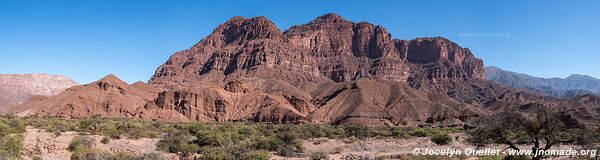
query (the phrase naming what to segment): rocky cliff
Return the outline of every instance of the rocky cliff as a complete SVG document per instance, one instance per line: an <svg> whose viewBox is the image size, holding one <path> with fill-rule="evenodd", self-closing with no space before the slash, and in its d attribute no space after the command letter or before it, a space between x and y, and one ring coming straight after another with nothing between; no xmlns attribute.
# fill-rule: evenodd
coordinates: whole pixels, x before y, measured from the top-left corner
<svg viewBox="0 0 600 160"><path fill-rule="evenodd" d="M444 38L420 38L412 40L394 40L385 28L365 22L356 23L346 20L336 14L325 14L306 24L294 26L282 33L272 22L263 17L246 18L234 17L215 29L213 33L189 49L177 53L158 68L150 83L154 84L174 82L182 83L208 79L219 83L237 77L270 78L277 78L291 83L298 82L305 82L326 83L330 81L337 82L345 82L365 78L406 82L411 75L411 64L423 68L428 68L427 73L415 73L425 75L427 79L466 78L483 79L484 75L482 61L474 57L470 51Z"/></svg>

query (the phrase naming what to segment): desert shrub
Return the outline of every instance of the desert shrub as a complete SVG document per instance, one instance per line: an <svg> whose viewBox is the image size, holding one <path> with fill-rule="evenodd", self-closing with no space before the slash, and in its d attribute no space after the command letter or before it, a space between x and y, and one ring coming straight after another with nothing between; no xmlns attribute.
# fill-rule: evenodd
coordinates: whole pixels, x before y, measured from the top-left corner
<svg viewBox="0 0 600 160"><path fill-rule="evenodd" d="M314 140L313 143L314 145L318 145L323 143L328 142L328 139L316 139L318 140Z"/></svg>
<svg viewBox="0 0 600 160"><path fill-rule="evenodd" d="M393 131L395 127L385 126L381 126L383 127L377 127L371 128L369 129L370 133L370 137L380 138L391 137L392 137L392 131Z"/></svg>
<svg viewBox="0 0 600 160"><path fill-rule="evenodd" d="M351 126L346 126L345 125L344 130L347 136L353 136L357 138L362 139L371 137L371 132L369 127L365 126L349 125Z"/></svg>
<svg viewBox="0 0 600 160"><path fill-rule="evenodd" d="M256 135L258 131L254 128L250 126L241 126L243 127L239 128L238 133L242 135Z"/></svg>
<svg viewBox="0 0 600 160"><path fill-rule="evenodd" d="M76 129L76 131L81 132L87 132L97 134L101 132L104 127L103 124L104 126L107 122L97 117L94 117L90 118L86 118L79 120L78 125L78 126Z"/></svg>
<svg viewBox="0 0 600 160"><path fill-rule="evenodd" d="M157 144L157 149L159 150L166 151L172 153L176 153L180 151L182 151L184 146L191 142L192 138L192 136L186 131L182 131L176 130L169 133L168 133L159 140Z"/></svg>
<svg viewBox="0 0 600 160"><path fill-rule="evenodd" d="M330 127L326 129L325 132L326 135L325 136L326 138L335 139L344 138L346 134L344 129L340 127L338 127L328 126Z"/></svg>
<svg viewBox="0 0 600 160"><path fill-rule="evenodd" d="M52 120L50 126L49 126L46 128L45 129L49 132L56 133L54 134L59 135L63 132L69 131L71 124L65 121L57 120Z"/></svg>
<svg viewBox="0 0 600 160"><path fill-rule="evenodd" d="M9 116L0 116L0 137L16 133L24 133L26 125L25 124L23 118L19 117Z"/></svg>
<svg viewBox="0 0 600 160"><path fill-rule="evenodd" d="M285 157L290 157L295 156L295 149L290 146L286 145L281 145L283 146L278 146L276 153L277 155Z"/></svg>
<svg viewBox="0 0 600 160"><path fill-rule="evenodd" d="M71 160L109 160L112 156L110 153L100 150L92 148L79 147L72 151L71 158Z"/></svg>
<svg viewBox="0 0 600 160"><path fill-rule="evenodd" d="M316 138L325 137L326 135L327 126L321 125L302 125L300 130L302 133L302 137L307 138Z"/></svg>
<svg viewBox="0 0 600 160"><path fill-rule="evenodd" d="M24 133L26 128L26 126L23 119L18 117L13 117L9 122L9 126L11 127L12 133Z"/></svg>
<svg viewBox="0 0 600 160"><path fill-rule="evenodd" d="M20 157L21 152L24 150L23 147L23 138L24 138L22 134L13 134L11 135L7 135L3 137L0 137L0 159L14 159Z"/></svg>
<svg viewBox="0 0 600 160"><path fill-rule="evenodd" d="M205 147L201 150L203 151L202 155L202 159L209 160L216 160L235 159L236 157L234 156L229 152L230 148L224 147Z"/></svg>
<svg viewBox="0 0 600 160"><path fill-rule="evenodd" d="M298 140L298 135L287 127L283 127L278 130L277 136L283 143L278 146L277 151L279 153L283 153L279 155L285 156L288 155L289 151L294 152L303 152L303 146L302 142L299 138Z"/></svg>
<svg viewBox="0 0 600 160"><path fill-rule="evenodd" d="M157 138L159 134L159 133L153 130L143 122L139 121L133 121L129 120L131 121L122 121L117 124L117 128L120 132L125 133L131 138L135 138L135 139L144 137L153 138Z"/></svg>
<svg viewBox="0 0 600 160"><path fill-rule="evenodd" d="M414 129L409 131L408 133L410 136L417 137L427 137L429 134L426 130L422 128L417 128L419 129Z"/></svg>
<svg viewBox="0 0 600 160"><path fill-rule="evenodd" d="M11 134L12 133L12 129L11 128L8 124L2 123L0 123L0 138Z"/></svg>
<svg viewBox="0 0 600 160"><path fill-rule="evenodd" d="M181 147L180 152L181 152L186 155L194 155L192 154L196 153L202 149L196 144L190 143L187 144L183 144Z"/></svg>
<svg viewBox="0 0 600 160"><path fill-rule="evenodd" d="M316 151L318 152L313 152L310 156L310 160L328 160L329 158L328 154L322 151Z"/></svg>
<svg viewBox="0 0 600 160"><path fill-rule="evenodd" d="M276 136L274 135L271 136L262 138L261 138L256 141L255 147L258 149L264 149L272 151L276 151L277 147L284 143L283 141Z"/></svg>
<svg viewBox="0 0 600 160"><path fill-rule="evenodd" d="M151 152L153 153L147 153L142 155L137 159L140 160L166 160L166 158L161 155L162 154L155 152Z"/></svg>
<svg viewBox="0 0 600 160"><path fill-rule="evenodd" d="M271 154L268 152L260 150L252 150L254 151L249 151L241 154L239 157L239 159L244 160L269 160L271 158Z"/></svg>
<svg viewBox="0 0 600 160"><path fill-rule="evenodd" d="M399 128L395 128L391 130L391 134L390 136L398 138L409 138L409 134L403 129Z"/></svg>
<svg viewBox="0 0 600 160"><path fill-rule="evenodd" d="M449 135L445 133L440 133L436 134L432 136L431 137L431 141L439 145L443 145L447 144L452 141L452 137Z"/></svg>
<svg viewBox="0 0 600 160"><path fill-rule="evenodd" d="M212 131L202 130L204 131L200 131L195 135L196 137L196 143L201 146L220 146L229 145L232 143L231 142L226 135L226 133L220 133L216 131Z"/></svg>
<svg viewBox="0 0 600 160"><path fill-rule="evenodd" d="M32 159L33 160L43 160L41 157L37 156L33 156Z"/></svg>
<svg viewBox="0 0 600 160"><path fill-rule="evenodd" d="M103 130L102 131L103 134L110 137L111 138L115 139L119 139L122 137L120 136L124 134L124 131L118 129L116 125L111 123L112 124L107 124L105 125Z"/></svg>
<svg viewBox="0 0 600 160"><path fill-rule="evenodd" d="M55 135L59 135L63 132L73 130L78 127L78 124L71 120L67 120L54 118L44 118L30 117L25 119L25 124L37 128L46 130L48 132L54 133Z"/></svg>
<svg viewBox="0 0 600 160"><path fill-rule="evenodd" d="M103 144L108 144L110 142L110 138L108 137L103 137L100 142Z"/></svg>
<svg viewBox="0 0 600 160"><path fill-rule="evenodd" d="M341 140L341 141L347 144L353 143L357 141L358 139L355 137L350 137L342 139Z"/></svg>
<svg viewBox="0 0 600 160"><path fill-rule="evenodd" d="M110 157L110 160L136 160L140 158L138 157L134 154L134 153L126 151L121 151L123 152L119 152L115 154Z"/></svg>
<svg viewBox="0 0 600 160"><path fill-rule="evenodd" d="M95 139L92 138L87 136L78 136L74 138L69 145L68 148L70 151L74 151L80 148L89 148L93 147L94 143L95 143Z"/></svg>

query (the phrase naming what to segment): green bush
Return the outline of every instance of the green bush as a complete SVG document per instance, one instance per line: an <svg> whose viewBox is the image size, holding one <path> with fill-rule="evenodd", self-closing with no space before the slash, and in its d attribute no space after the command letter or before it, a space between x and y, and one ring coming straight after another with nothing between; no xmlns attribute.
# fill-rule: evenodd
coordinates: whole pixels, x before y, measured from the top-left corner
<svg viewBox="0 0 600 160"><path fill-rule="evenodd" d="M369 138L371 137L371 132L369 127L365 126L358 126L352 125L350 126L346 126L345 125L344 130L347 136L353 136L360 139Z"/></svg>
<svg viewBox="0 0 600 160"><path fill-rule="evenodd" d="M0 137L0 159L12 159L19 158L21 154L22 151L24 151L23 146L23 138L24 138L22 134L12 134L14 135L9 135L2 137Z"/></svg>
<svg viewBox="0 0 600 160"><path fill-rule="evenodd" d="M15 117L15 118L10 120L9 125L12 129L12 133L24 133L26 130L26 126L22 118Z"/></svg>
<svg viewBox="0 0 600 160"><path fill-rule="evenodd" d="M271 154L269 152L258 150L252 150L254 151L249 151L241 154L239 157L239 159L244 160L269 160L271 158Z"/></svg>
<svg viewBox="0 0 600 160"><path fill-rule="evenodd" d="M293 149L291 146L286 145L282 145L277 148L276 154L280 156L287 157L291 157L295 156L296 151L295 153L294 147Z"/></svg>
<svg viewBox="0 0 600 160"><path fill-rule="evenodd" d="M225 133L219 133L215 131L198 131L200 132L196 133L196 143L201 146L220 146L231 145L231 141L227 138Z"/></svg>
<svg viewBox="0 0 600 160"><path fill-rule="evenodd" d="M236 158L234 155L229 152L230 150L230 148L222 147L206 147L202 149L203 153L202 154L202 159L207 160L232 160Z"/></svg>
<svg viewBox="0 0 600 160"><path fill-rule="evenodd" d="M399 128L394 128L393 130L392 128L391 135L392 137L401 138L409 138L410 135L403 129Z"/></svg>
<svg viewBox="0 0 600 160"><path fill-rule="evenodd" d="M134 154L134 153L126 151L121 151L123 152L119 152L111 156L110 160L136 160L140 158L138 157Z"/></svg>
<svg viewBox="0 0 600 160"><path fill-rule="evenodd" d="M318 151L313 153L310 155L310 160L328 160L329 158L328 154L322 151Z"/></svg>
<svg viewBox="0 0 600 160"><path fill-rule="evenodd" d="M147 153L142 155L137 159L140 160L165 160L167 159L163 157L160 153L153 152L151 153Z"/></svg>
<svg viewBox="0 0 600 160"><path fill-rule="evenodd" d="M410 136L419 137L426 137L430 134L424 129L420 128L416 129L415 129L408 132L408 133Z"/></svg>
<svg viewBox="0 0 600 160"><path fill-rule="evenodd" d="M190 143L188 144L184 144L182 145L180 150L183 154L188 155L194 155L192 154L196 153L202 149L196 144Z"/></svg>
<svg viewBox="0 0 600 160"><path fill-rule="evenodd" d="M74 151L80 148L92 148L95 142L95 139L87 136L78 136L74 138L69 145L68 148L70 151Z"/></svg>
<svg viewBox="0 0 600 160"><path fill-rule="evenodd" d="M277 147L283 144L284 142L276 136L274 135L272 136L266 137L258 139L256 142L255 147L258 149L265 149L271 151L276 151Z"/></svg>
<svg viewBox="0 0 600 160"><path fill-rule="evenodd" d="M445 133L438 133L440 134L436 134L431 137L431 141L439 145L443 145L447 144L452 141L452 137L449 135Z"/></svg>
<svg viewBox="0 0 600 160"><path fill-rule="evenodd" d="M159 150L166 151L170 153L176 153L180 151L183 151L183 147L191 142L192 138L192 136L186 131L173 131L170 133L166 134L163 138L158 141L157 145L157 149Z"/></svg>
<svg viewBox="0 0 600 160"><path fill-rule="evenodd" d="M0 138L12 134L12 130L10 126L9 125L4 123L0 123Z"/></svg>
<svg viewBox="0 0 600 160"><path fill-rule="evenodd" d="M109 160L112 156L110 153L96 149L90 148L78 147L73 151L71 156L71 160Z"/></svg>

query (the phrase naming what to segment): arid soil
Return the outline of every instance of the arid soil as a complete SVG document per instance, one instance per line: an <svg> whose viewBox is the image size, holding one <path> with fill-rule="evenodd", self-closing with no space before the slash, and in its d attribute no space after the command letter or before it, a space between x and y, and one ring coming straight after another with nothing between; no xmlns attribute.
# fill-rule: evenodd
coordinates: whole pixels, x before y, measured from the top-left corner
<svg viewBox="0 0 600 160"><path fill-rule="evenodd" d="M51 160L70 159L71 153L68 149L69 145L73 138L83 133L69 131L60 133L60 135L29 127L26 130L24 142L25 154L25 158L29 159L35 156L41 157L43 159ZM115 139L111 139L106 145L100 142L104 136L96 135L87 135L95 139L96 142L94 148L115 153L122 151L127 151L139 155L155 152L163 154L163 156L169 159L178 159L177 155L173 154L156 151L156 143L160 140L157 138L147 138L131 139L127 138Z"/></svg>
<svg viewBox="0 0 600 160"><path fill-rule="evenodd" d="M468 148L475 149L477 146L469 145L465 140L465 135L461 133L451 134L453 141L446 145L438 145L434 143L427 137L418 137L406 139L400 138L368 139L361 140L355 139L328 139L324 138L304 140L305 155L297 157L283 157L273 154L271 159L307 159L310 154L316 152L323 152L327 153L330 159L340 160L361 157L368 157L373 158L377 157L385 159L404 159L411 155L414 148L437 150L454 149L463 151ZM48 160L69 159L71 155L68 147L72 139L82 133L68 131L57 135L38 129L28 127L25 134L24 144L26 159L30 159L35 156ZM139 155L147 153L158 153L169 159L185 159L175 154L156 151L156 143L160 140L157 138L145 138L133 139L127 138L115 139L111 139L107 145L100 142L103 136L95 135L88 135L96 140L94 148L114 153L122 151L127 151ZM552 149L562 149L577 148L576 146L561 145ZM494 145L486 147L492 149L503 149L507 147L500 145ZM463 158L474 159L478 159L478 157L472 156L463 156ZM571 159L567 157L553 157L552 159ZM531 148L531 146L518 146L521 148Z"/></svg>

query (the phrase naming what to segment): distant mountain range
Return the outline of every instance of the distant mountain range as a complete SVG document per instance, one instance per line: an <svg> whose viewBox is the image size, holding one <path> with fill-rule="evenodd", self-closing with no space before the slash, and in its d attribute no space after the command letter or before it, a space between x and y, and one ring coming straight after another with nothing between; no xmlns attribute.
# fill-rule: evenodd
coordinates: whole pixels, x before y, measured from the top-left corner
<svg viewBox="0 0 600 160"><path fill-rule="evenodd" d="M32 97L37 95L44 96L49 96L57 94L70 87L75 85L79 85L78 83L72 80L67 77L59 75L41 74L0 74L0 112L8 110L14 106L23 103Z"/></svg>
<svg viewBox="0 0 600 160"><path fill-rule="evenodd" d="M573 74L565 78L544 78L536 77L521 73L504 70L493 66L485 67L485 75L486 79L494 81L504 85L521 88L541 91L551 96L565 98L575 97L587 94L600 94L600 79L585 75Z"/></svg>

